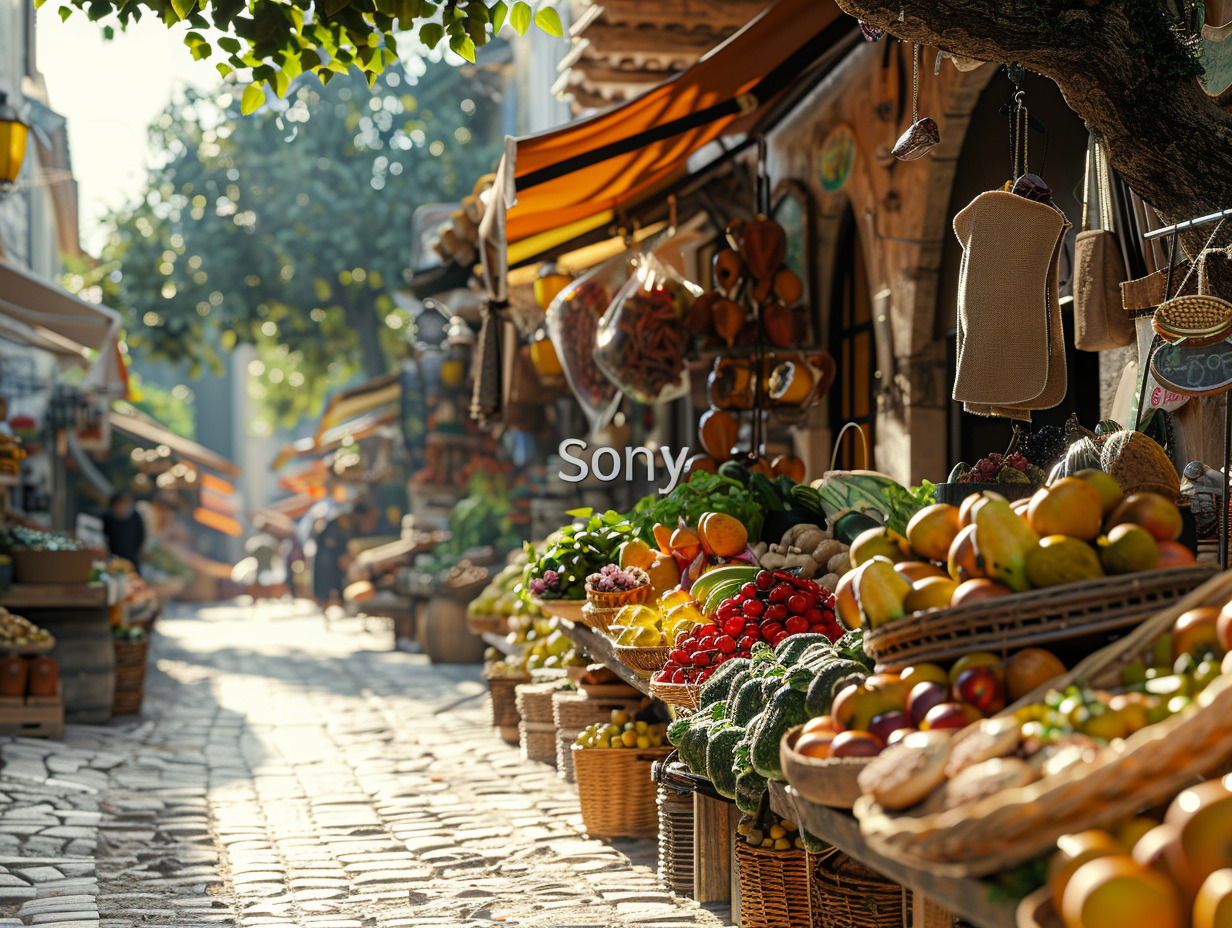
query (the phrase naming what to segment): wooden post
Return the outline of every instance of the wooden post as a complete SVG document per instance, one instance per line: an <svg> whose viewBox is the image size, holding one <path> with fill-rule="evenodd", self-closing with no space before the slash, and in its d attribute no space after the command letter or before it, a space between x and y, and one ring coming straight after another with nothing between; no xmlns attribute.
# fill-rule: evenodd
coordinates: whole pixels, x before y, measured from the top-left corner
<svg viewBox="0 0 1232 928"><path fill-rule="evenodd" d="M731 859L731 834L733 827L729 812L735 807L727 802L710 798L699 793L694 793L694 898L700 903L728 901L731 897L732 864Z"/></svg>
<svg viewBox="0 0 1232 928"><path fill-rule="evenodd" d="M918 892L912 892L912 899L913 910L912 923L913 928L952 928L955 920L954 916L950 911Z"/></svg>

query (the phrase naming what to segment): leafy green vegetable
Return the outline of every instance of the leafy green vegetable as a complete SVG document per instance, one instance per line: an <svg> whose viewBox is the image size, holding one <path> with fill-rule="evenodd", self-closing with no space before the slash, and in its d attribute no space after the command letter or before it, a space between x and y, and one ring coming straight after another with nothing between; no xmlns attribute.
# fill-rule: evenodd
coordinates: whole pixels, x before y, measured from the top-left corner
<svg viewBox="0 0 1232 928"><path fill-rule="evenodd" d="M635 533L644 540L653 544L653 525L660 524L675 527L680 519L694 526L705 512L722 512L736 517L746 526L750 539L759 538L764 516L761 508L747 489L737 481L720 475L701 472L694 474L688 482L679 485L666 495L653 494L640 500L628 516Z"/></svg>
<svg viewBox="0 0 1232 928"><path fill-rule="evenodd" d="M526 596L539 596L546 599L585 599L585 578L615 560L618 548L634 533L630 523L613 511L592 515L589 509L569 513L574 517L587 520L567 526L553 536L538 554L527 544L526 548L530 559L525 569L523 588Z"/></svg>
<svg viewBox="0 0 1232 928"><path fill-rule="evenodd" d="M907 523L916 512L935 501L935 485L925 480L919 488L909 489L886 475L874 471L858 470L845 472L831 472L813 485L820 495L827 518L832 521L845 511L857 511L883 521L886 526L901 534L905 532Z"/></svg>
<svg viewBox="0 0 1232 928"><path fill-rule="evenodd" d="M901 534L905 534L907 524L916 512L936 502L936 486L925 479L919 487L909 488L898 485L887 487L885 492L886 498L892 508L888 516L886 524L889 528Z"/></svg>

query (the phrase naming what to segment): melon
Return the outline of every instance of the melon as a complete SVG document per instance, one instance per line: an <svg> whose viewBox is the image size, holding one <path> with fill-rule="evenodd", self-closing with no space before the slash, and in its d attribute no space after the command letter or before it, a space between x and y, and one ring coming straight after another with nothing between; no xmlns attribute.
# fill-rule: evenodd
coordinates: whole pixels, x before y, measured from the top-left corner
<svg viewBox="0 0 1232 928"><path fill-rule="evenodd" d="M1172 501L1179 497L1180 481L1178 473L1162 447L1147 435L1134 430L1123 430L1109 434L1104 441L1100 456L1099 468L1112 476L1119 484L1126 495L1138 491L1148 491L1157 493Z"/></svg>

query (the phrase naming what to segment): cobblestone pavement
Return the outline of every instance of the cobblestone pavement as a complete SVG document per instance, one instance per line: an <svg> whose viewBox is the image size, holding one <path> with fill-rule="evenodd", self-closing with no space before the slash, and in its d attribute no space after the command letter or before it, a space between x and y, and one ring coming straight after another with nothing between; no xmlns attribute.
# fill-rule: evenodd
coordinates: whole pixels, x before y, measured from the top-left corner
<svg viewBox="0 0 1232 928"><path fill-rule="evenodd" d="M524 762L489 730L484 688L476 666L432 666L422 656L390 651L388 633L345 619L326 628L317 610L290 603L181 609L160 620L143 717L102 727L70 726L63 742L0 738L0 928L128 928L132 926L302 926L306 928L399 928L403 926L720 926L725 922L691 901L675 899L656 883L653 842L601 842L584 837L575 792L544 765Z"/></svg>

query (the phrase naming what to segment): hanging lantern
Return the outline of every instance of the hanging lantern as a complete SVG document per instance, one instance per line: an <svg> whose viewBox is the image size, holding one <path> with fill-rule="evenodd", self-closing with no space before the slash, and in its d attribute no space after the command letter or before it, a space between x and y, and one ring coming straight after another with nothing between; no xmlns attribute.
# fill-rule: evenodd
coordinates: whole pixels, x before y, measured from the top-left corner
<svg viewBox="0 0 1232 928"><path fill-rule="evenodd" d="M0 92L0 193L6 192L15 182L20 172L25 157L28 127L20 118L16 109L8 103L7 94Z"/></svg>

